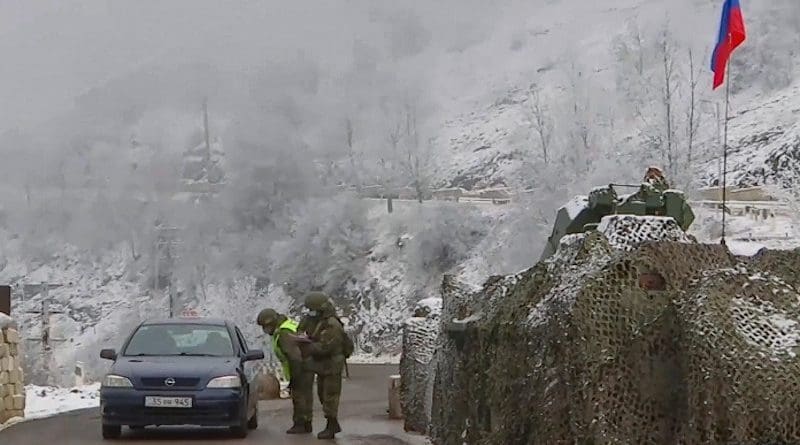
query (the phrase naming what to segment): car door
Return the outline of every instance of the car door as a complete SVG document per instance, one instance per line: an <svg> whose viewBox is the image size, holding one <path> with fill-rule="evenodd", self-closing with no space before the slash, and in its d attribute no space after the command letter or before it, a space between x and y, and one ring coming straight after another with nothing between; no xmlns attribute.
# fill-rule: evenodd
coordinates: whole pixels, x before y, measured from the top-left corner
<svg viewBox="0 0 800 445"><path fill-rule="evenodd" d="M245 361L243 364L243 372L248 386L249 404L250 408L254 408L258 401L259 390L257 377L258 366L256 361ZM244 336L241 332L238 327L235 327L235 334L243 357L249 350L249 347Z"/></svg>

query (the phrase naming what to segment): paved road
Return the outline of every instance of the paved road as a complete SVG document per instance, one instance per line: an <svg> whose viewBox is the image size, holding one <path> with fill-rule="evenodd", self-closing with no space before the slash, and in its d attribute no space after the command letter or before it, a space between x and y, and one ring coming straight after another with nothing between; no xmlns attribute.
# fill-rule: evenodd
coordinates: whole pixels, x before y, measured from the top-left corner
<svg viewBox="0 0 800 445"><path fill-rule="evenodd" d="M344 431L337 435L336 443L344 445L422 445L428 443L423 437L407 434L403 431L402 422L388 420L387 381L389 375L397 373L397 366L375 365L350 365L351 380L346 380L340 410L341 424ZM327 443L316 438L316 433L324 428L325 421L317 400L315 408L314 435L288 436L283 432L291 426L291 402L287 400L262 402L260 408L259 429L252 431L246 439L231 438L225 430L181 428L149 428L142 432L123 429L123 436L118 442L154 445L191 443L201 444L222 442L245 445L256 444L262 445L273 444L301 445ZM90 445L112 443L116 441L103 441L100 434L100 420L97 408L73 412L45 419L20 423L0 432L0 444L27 445L57 444L62 445Z"/></svg>

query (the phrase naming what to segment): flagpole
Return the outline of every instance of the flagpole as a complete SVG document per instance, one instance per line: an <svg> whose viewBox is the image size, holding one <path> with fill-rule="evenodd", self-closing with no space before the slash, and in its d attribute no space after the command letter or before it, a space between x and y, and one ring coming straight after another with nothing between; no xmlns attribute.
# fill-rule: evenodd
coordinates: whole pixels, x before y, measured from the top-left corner
<svg viewBox="0 0 800 445"><path fill-rule="evenodd" d="M723 171L722 206L722 229L721 244L726 245L725 237L726 229L726 218L727 186L727 145L728 131L729 109L730 83L731 83L730 72L730 61L732 58L732 53L726 63L726 72L725 76L726 84L724 128L723 147ZM728 32L728 41L731 42L731 34Z"/></svg>

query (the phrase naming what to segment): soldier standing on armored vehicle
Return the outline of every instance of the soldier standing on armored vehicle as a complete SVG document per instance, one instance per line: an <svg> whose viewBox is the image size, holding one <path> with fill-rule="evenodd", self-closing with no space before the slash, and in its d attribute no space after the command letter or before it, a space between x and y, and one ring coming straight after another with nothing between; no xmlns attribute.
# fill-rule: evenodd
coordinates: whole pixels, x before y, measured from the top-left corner
<svg viewBox="0 0 800 445"><path fill-rule="evenodd" d="M342 323L337 316L335 309L326 295L319 292L311 292L306 296L305 305L309 312L307 318L302 321L302 329L309 334L311 343L303 346L303 351L311 357L305 360L306 366L317 374L317 386L318 394L327 422L326 428L317 435L318 439L333 439L336 433L341 432L341 427L338 422L338 410L342 384L342 373L344 369L346 360L353 351L353 345L346 333Z"/></svg>
<svg viewBox="0 0 800 445"><path fill-rule="evenodd" d="M651 184L653 187L662 192L669 189L669 185L664 176L662 171L657 167L652 166L647 169L643 182Z"/></svg>
<svg viewBox="0 0 800 445"><path fill-rule="evenodd" d="M268 307L258 314L257 322L262 328L264 332L269 334L273 340L273 349L282 365L284 375L289 381L289 387L293 404L293 426L285 433L290 434L306 434L312 432L313 401L313 389L314 373L304 367L301 349L304 340L296 335L298 331L298 323Z"/></svg>
<svg viewBox="0 0 800 445"><path fill-rule="evenodd" d="M561 240L567 235L583 233L596 229L603 218L610 215L647 215L671 217L686 232L694 220L694 214L682 191L671 189L659 167L648 167L641 183L637 185L613 184L593 188L587 197L578 196L557 211L556 218L551 234L546 243L540 259L544 260L557 252ZM614 187L635 187L637 191L629 195L618 195Z"/></svg>

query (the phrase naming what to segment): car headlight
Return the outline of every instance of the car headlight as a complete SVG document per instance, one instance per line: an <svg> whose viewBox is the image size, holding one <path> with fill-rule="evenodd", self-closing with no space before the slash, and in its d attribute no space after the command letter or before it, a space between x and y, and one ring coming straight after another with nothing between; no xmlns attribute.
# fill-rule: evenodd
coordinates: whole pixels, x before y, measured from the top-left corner
<svg viewBox="0 0 800 445"><path fill-rule="evenodd" d="M241 386L240 377L238 376L224 376L211 379L207 385L207 388L238 388Z"/></svg>
<svg viewBox="0 0 800 445"><path fill-rule="evenodd" d="M122 376L114 375L106 375L102 383L102 386L107 387L128 388L133 387L131 380L127 378Z"/></svg>

